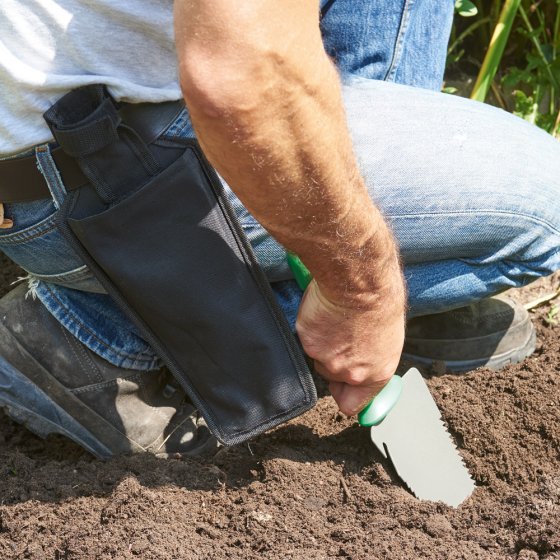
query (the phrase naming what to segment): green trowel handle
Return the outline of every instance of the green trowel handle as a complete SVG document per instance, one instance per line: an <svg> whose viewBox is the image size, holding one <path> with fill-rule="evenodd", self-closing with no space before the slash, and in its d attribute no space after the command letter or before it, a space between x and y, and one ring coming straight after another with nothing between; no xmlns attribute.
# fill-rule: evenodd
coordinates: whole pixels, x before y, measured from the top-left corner
<svg viewBox="0 0 560 560"><path fill-rule="evenodd" d="M402 381L401 377L394 375L378 394L358 415L358 421L360 425L367 427L377 425L381 422L391 410L397 402L402 391ZM287 260L289 265L299 286L302 290L306 289L312 279L312 275L302 262L297 255L287 252Z"/></svg>
<svg viewBox="0 0 560 560"><path fill-rule="evenodd" d="M299 257L293 253L289 252L287 254L287 260L291 270L297 283L301 290L305 291L312 279L312 276L310 272L305 266Z"/></svg>
<svg viewBox="0 0 560 560"><path fill-rule="evenodd" d="M389 381L367 406L358 414L358 421L360 425L366 427L375 426L381 423L397 402L402 392L403 382L401 377L397 375L393 375Z"/></svg>

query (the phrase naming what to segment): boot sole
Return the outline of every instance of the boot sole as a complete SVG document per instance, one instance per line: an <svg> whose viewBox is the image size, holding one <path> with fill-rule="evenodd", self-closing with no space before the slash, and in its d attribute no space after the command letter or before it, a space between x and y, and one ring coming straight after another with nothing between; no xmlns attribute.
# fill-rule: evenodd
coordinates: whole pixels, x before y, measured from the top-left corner
<svg viewBox="0 0 560 560"><path fill-rule="evenodd" d="M460 361L446 360L436 360L412 354L403 353L402 358L409 362L416 363L421 365L430 366L435 363L444 365L446 369L453 373L462 373L476 369L480 367L485 367L494 370L499 370L511 364L515 364L521 362L532 354L536 347L536 330L531 323L531 330L528 338L524 345L507 352L477 359Z"/></svg>

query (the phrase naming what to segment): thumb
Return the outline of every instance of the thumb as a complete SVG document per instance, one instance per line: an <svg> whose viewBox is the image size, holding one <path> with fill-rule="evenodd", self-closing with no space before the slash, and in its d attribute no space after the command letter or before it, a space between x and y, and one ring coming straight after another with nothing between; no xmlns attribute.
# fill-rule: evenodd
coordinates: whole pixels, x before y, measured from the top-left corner
<svg viewBox="0 0 560 560"><path fill-rule="evenodd" d="M333 397L337 403L341 412L349 416L355 415L363 409L372 399L382 386L367 387L361 386L354 386L339 382L330 382L329 389Z"/></svg>

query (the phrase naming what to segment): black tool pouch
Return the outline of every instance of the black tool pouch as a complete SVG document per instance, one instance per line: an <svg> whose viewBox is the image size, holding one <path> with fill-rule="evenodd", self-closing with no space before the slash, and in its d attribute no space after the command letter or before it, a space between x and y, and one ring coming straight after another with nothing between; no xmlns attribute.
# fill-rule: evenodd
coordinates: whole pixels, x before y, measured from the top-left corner
<svg viewBox="0 0 560 560"><path fill-rule="evenodd" d="M44 116L62 150L75 158L89 183L69 194L60 212L59 228L121 308L136 325L191 398L218 439L225 444L236 444L305 412L316 403L315 387L302 353L281 312L268 283L224 195L220 181L194 142L184 141L184 145L146 138L150 133L133 128L103 86L88 86L66 94Z"/></svg>

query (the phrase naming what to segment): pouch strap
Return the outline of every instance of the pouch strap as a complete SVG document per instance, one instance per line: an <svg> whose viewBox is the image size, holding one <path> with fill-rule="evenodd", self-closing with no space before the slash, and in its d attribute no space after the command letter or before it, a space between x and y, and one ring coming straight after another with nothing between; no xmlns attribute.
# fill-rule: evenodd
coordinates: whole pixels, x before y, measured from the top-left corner
<svg viewBox="0 0 560 560"><path fill-rule="evenodd" d="M104 203L109 204L116 202L123 196L131 184L142 184L161 171L161 167L143 139L134 128L123 124L119 111L119 106L109 93L106 86L100 84L81 87L66 94L45 113L44 117L58 143L64 152L77 160L79 166Z"/></svg>
<svg viewBox="0 0 560 560"><path fill-rule="evenodd" d="M116 123L108 113L97 120L71 130L57 129L56 138L59 144L68 155L76 158L89 155L102 149L118 139L117 127L121 120L115 112L118 119Z"/></svg>
<svg viewBox="0 0 560 560"><path fill-rule="evenodd" d="M66 94L42 115L56 138L61 131L86 130L87 125L106 116L110 117L115 123L115 129L120 119L117 112L117 103L110 94L105 85L97 84L78 88Z"/></svg>

